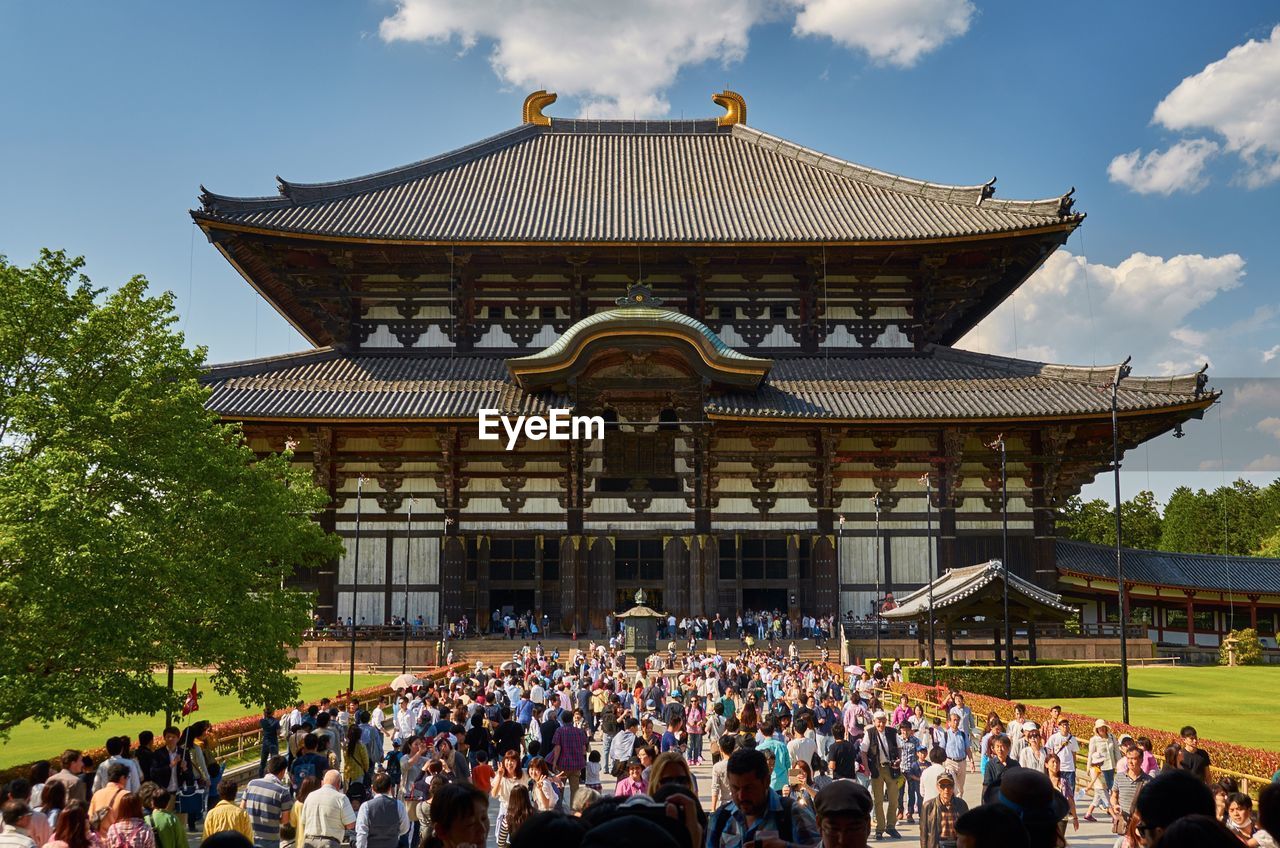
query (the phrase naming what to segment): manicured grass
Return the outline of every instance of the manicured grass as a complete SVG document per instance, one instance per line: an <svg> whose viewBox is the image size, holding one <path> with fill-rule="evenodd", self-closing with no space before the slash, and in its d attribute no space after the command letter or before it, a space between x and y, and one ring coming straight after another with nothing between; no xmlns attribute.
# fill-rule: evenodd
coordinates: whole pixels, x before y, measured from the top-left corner
<svg viewBox="0 0 1280 848"><path fill-rule="evenodd" d="M1201 739L1228 742L1272 751L1280 750L1280 722L1275 721L1275 696L1280 690L1280 667L1254 666L1250 667L1164 667L1132 668L1129 675L1131 724L1157 728L1176 733L1186 724L1195 726ZM1030 702L1047 707L1056 703L1069 711L1117 721L1122 717L1119 697L1068 699ZM1083 736L1089 728L1079 728L1076 732Z"/></svg>
<svg viewBox="0 0 1280 848"><path fill-rule="evenodd" d="M135 715L110 718L97 728L70 728L60 723L45 727L33 721L26 721L13 730L9 738L0 744L0 768L26 763L47 756L56 756L67 748L87 749L101 747L109 735L129 735L135 739L139 731L149 729L158 735L163 728L163 715L150 716ZM205 719L215 723L256 713L255 708L243 706L234 696L220 696L208 682L205 675L179 674L175 676L175 689L188 691L194 678L201 693L200 710L187 720ZM346 691L348 674L298 674L302 699L316 701L323 697L332 697L340 690ZM359 689L390 682L393 675L356 674L355 687ZM156 675L161 681L165 675Z"/></svg>

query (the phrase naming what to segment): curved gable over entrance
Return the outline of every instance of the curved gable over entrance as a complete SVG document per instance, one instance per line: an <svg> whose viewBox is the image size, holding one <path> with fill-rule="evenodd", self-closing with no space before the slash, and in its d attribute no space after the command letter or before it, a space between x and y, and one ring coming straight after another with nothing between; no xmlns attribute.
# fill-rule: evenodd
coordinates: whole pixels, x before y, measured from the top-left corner
<svg viewBox="0 0 1280 848"><path fill-rule="evenodd" d="M686 370L720 387L755 390L773 366L772 360L747 356L732 349L709 327L689 316L661 307L661 300L653 298L647 286L633 285L626 296L617 300L617 307L588 317L574 324L551 345L536 354L507 360L508 371L523 390L532 391L564 387L573 379L585 373L599 360L613 358L620 354L660 354L668 360L677 359Z"/></svg>

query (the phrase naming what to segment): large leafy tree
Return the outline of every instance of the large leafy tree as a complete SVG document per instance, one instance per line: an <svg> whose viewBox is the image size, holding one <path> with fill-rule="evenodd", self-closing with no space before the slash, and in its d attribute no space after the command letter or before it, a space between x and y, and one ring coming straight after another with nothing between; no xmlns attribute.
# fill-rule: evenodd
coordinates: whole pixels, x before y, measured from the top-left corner
<svg viewBox="0 0 1280 848"><path fill-rule="evenodd" d="M1064 537L1109 546L1115 546L1115 530L1114 511L1106 500L1098 499L1084 501L1077 496L1068 501L1059 518L1061 531ZM1131 499L1121 502L1122 541L1127 548L1155 549L1160 541L1162 520L1158 505L1152 492L1144 490Z"/></svg>
<svg viewBox="0 0 1280 848"><path fill-rule="evenodd" d="M338 543L309 518L326 503L304 468L291 466L289 453L257 458L236 426L223 424L203 406L208 393L198 383L205 350L188 350L174 326L172 295L148 296L146 280L137 276L109 294L80 274L82 261L48 250L28 269L0 260L0 611L0 735L25 719L91 724L111 714L154 713L175 705L175 697L152 673L170 662L216 669L211 682L222 693L234 693L247 705L282 704L296 692L287 648L298 643L313 604L310 594L285 587L290 576L337 554Z"/></svg>

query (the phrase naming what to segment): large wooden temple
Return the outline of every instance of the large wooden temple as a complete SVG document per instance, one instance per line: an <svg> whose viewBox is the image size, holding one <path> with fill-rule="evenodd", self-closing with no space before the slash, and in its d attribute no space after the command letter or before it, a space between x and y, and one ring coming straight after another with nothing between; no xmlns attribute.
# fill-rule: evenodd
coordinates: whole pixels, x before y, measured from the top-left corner
<svg viewBox="0 0 1280 848"><path fill-rule="evenodd" d="M565 630L598 629L642 587L657 607L681 616L777 607L793 614L867 613L876 589L902 592L928 581L925 475L930 475L936 572L1000 557L1000 457L987 446L1002 434L1008 449L1011 570L1043 587L1056 585L1055 509L1111 462L1111 367L1051 365L956 350L953 345L1025 281L1083 220L1070 193L1031 202L996 198L993 184L944 185L896 176L818 152L750 127L743 98L729 91L713 97L725 114L705 120L613 121L559 119L542 113L555 96L540 91L527 99L521 126L455 151L368 176L318 185L281 181L278 196L235 198L204 192L193 218L230 264L314 346L305 352L211 367L209 406L243 427L255 450L279 451L290 441L333 500L319 521L346 538L354 535L360 485L361 547L304 581L318 592L318 615L379 624L404 610L428 620L486 620L495 608L544 611ZM1201 373L1175 377L1125 377L1118 389L1120 440L1125 450L1198 416L1215 398ZM589 441L524 440L514 448L476 437L479 409L535 414L556 408L605 417L605 437ZM876 493L885 545L879 558L872 541Z"/></svg>

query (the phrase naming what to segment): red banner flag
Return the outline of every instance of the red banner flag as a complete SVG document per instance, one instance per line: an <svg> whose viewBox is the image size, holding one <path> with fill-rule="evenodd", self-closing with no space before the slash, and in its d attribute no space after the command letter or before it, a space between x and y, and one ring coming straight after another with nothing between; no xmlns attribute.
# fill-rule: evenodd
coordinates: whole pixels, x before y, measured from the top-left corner
<svg viewBox="0 0 1280 848"><path fill-rule="evenodd" d="M184 702L181 715L186 716L191 713L198 711L199 707L198 701L199 695L196 682L193 678L193 684Z"/></svg>

